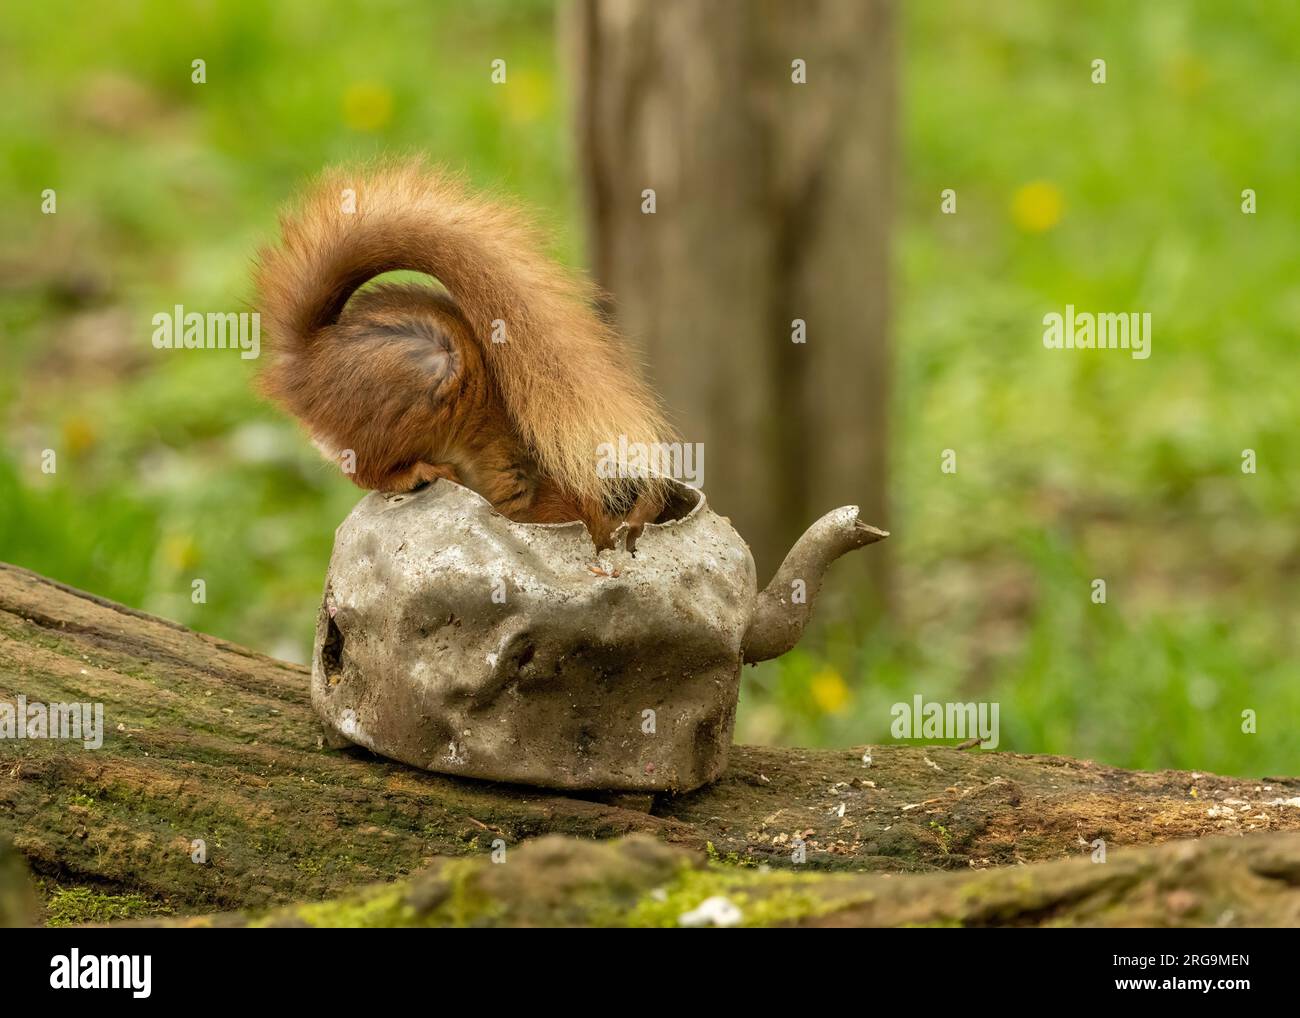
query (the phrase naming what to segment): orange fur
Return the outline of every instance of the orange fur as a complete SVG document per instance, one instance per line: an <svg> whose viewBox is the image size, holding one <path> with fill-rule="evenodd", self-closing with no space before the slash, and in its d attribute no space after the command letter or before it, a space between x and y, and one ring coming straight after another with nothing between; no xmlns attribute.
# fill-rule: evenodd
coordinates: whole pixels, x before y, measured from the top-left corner
<svg viewBox="0 0 1300 1018"><path fill-rule="evenodd" d="M601 443L671 442L671 429L610 328L592 308L590 287L545 257L533 226L516 208L475 197L455 180L414 160L326 173L281 220L282 243L261 253L256 280L271 353L259 381L264 392L301 418L320 446L356 453L355 482L366 488L405 489L443 475L477 490L505 515L522 523L583 519L600 545L625 514L635 528L656 516L666 493L663 479L599 478L595 465ZM401 268L428 273L446 286L447 294L428 287L381 285L353 297L356 290L377 275ZM355 191L355 213L343 212L344 193Z"/></svg>

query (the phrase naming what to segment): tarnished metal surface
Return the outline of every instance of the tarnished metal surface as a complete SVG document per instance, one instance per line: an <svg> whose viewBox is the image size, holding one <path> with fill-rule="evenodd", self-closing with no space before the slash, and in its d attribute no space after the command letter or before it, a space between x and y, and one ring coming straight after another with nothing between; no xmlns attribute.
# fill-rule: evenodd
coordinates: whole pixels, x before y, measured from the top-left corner
<svg viewBox="0 0 1300 1018"><path fill-rule="evenodd" d="M550 526L513 523L494 512L482 497L453 483L440 481L411 495L367 495L338 529L319 621L313 662L312 701L330 731L344 739L413 765L447 773L572 789L692 789L716 777L725 766L738 694L741 646L755 599L755 570L748 548L727 522L707 509L699 493L682 488L689 514L665 524L646 526L633 556L622 550L598 553L581 523Z"/></svg>
<svg viewBox="0 0 1300 1018"><path fill-rule="evenodd" d="M885 535L860 523L852 506L826 515L796 544L769 589L759 599L752 555L729 523L708 509L700 492L680 485L662 523L647 525L633 555L621 549L597 553L583 524L524 525L502 518L475 492L441 479L414 494L366 496L338 529L318 623L310 694L332 743L354 743L415 766L452 774L568 789L685 791L715 779L725 767L737 705L742 654L755 661L782 652L798 640L825 568L839 554Z"/></svg>
<svg viewBox="0 0 1300 1018"><path fill-rule="evenodd" d="M826 571L834 560L849 551L887 538L889 533L860 521L858 506L845 506L825 514L804 533L786 556L777 572L758 598L750 625L742 646L744 661L754 662L777 657L795 646L809 618Z"/></svg>

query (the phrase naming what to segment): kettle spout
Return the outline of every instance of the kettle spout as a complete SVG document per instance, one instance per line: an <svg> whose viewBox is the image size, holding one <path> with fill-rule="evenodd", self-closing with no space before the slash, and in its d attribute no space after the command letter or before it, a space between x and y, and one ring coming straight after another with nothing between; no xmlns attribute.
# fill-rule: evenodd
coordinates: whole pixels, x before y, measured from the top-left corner
<svg viewBox="0 0 1300 1018"><path fill-rule="evenodd" d="M769 584L758 596L753 617L743 640L743 660L750 663L777 657L794 647L803 632L827 569L834 560L849 551L884 539L889 533L860 522L858 506L847 506L829 512L810 527L793 546ZM800 589L803 596L796 601L795 592Z"/></svg>

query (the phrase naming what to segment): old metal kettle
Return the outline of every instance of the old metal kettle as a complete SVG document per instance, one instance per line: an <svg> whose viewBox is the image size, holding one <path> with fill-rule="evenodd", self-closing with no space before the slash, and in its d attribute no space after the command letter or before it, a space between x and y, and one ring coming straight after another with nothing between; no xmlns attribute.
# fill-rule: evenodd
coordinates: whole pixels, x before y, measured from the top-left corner
<svg viewBox="0 0 1300 1018"><path fill-rule="evenodd" d="M318 621L310 695L332 745L352 743L417 767L464 776L564 789L686 791L718 778L727 763L743 664L781 655L799 640L828 565L838 556L888 535L859 521L857 507L842 507L821 518L797 541L766 590L758 592L753 555L728 521L709 510L701 491L678 484L665 512L640 536L634 555L622 549L597 553L583 524L518 524L498 515L480 495L452 482L442 480L410 494L367 494L338 529Z"/></svg>

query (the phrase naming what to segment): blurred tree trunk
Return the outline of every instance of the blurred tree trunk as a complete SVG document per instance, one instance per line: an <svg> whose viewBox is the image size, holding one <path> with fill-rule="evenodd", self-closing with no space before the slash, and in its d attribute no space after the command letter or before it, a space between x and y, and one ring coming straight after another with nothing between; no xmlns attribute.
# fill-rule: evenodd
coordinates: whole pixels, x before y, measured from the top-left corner
<svg viewBox="0 0 1300 1018"><path fill-rule="evenodd" d="M566 38L574 67L580 166L586 186L591 255L597 279L613 298L612 312L626 334L646 347L653 377L688 442L703 442L705 488L715 509L730 517L754 550L761 578L770 574L807 524L834 505L859 504L865 521L886 525L888 246L894 152L893 12L890 1L790 3L768 0L578 0L569 10ZM861 592L866 571L882 596L888 580L884 556L872 555L842 569L839 586ZM806 321L806 343L792 342L793 320ZM644 190L655 191L656 213L642 213ZM806 66L806 84L794 83L796 59Z"/></svg>

